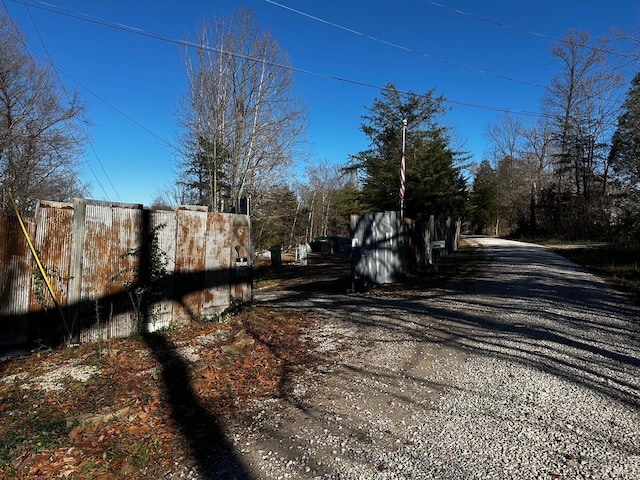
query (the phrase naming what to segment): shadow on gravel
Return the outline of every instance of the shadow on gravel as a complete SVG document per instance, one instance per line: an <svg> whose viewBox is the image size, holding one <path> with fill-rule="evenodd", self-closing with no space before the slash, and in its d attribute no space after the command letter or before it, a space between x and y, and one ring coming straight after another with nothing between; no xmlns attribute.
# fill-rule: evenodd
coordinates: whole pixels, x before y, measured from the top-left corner
<svg viewBox="0 0 640 480"><path fill-rule="evenodd" d="M365 327L381 328L388 332L391 342L395 334L423 343L447 346L464 353L470 351L521 363L566 379L635 408L640 407L640 324L640 308L576 265L545 248L513 242L503 246L488 246L485 250L492 263L483 273L460 278L442 289L417 295L404 295L400 292L386 293L383 289L364 295L332 295L304 290L283 292L268 303L303 309L329 311L342 321ZM371 348L385 348L381 344Z"/></svg>

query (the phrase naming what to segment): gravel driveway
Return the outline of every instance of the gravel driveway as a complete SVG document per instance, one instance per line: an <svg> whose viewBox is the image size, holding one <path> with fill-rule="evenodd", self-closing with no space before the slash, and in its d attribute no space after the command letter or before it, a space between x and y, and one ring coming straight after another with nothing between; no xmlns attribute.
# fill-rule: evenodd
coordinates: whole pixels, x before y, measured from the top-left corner
<svg viewBox="0 0 640 480"><path fill-rule="evenodd" d="M289 291L256 292L257 300L277 308L294 308L317 319L315 328L310 334L327 362L316 370L296 373L289 397L255 404L243 419L226 426L240 456L254 479L504 479L605 478L640 479L640 309L598 279L543 247L498 239L480 238L469 240L484 249L490 264L474 278L463 278L438 291L336 295Z"/></svg>

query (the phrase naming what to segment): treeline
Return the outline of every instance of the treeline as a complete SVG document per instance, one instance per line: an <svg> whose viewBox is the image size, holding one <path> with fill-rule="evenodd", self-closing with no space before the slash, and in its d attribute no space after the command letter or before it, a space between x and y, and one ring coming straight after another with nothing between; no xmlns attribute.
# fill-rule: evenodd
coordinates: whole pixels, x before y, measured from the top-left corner
<svg viewBox="0 0 640 480"><path fill-rule="evenodd" d="M471 223L477 232L506 235L543 236L573 239L605 238L638 241L640 232L640 205L639 201L640 171L640 76L636 75L622 105L618 94L624 87L623 80L614 64L619 55L612 52L606 40L592 41L586 33L569 32L565 39L552 46L551 54L561 67L546 90L541 102L541 115L534 123L527 123L520 117L507 113L485 130L493 146L493 154L475 166L471 202L472 208ZM629 61L630 55L624 55L624 60Z"/></svg>
<svg viewBox="0 0 640 480"><path fill-rule="evenodd" d="M436 213L461 215L465 211L467 200L466 184L459 165L461 156L451 145L448 129L440 125L444 99L433 94L400 93L393 84L388 84L363 117L362 131L370 141L371 148L353 155L347 164L340 165L327 161L307 161L303 174L293 175L302 170L304 110L292 93L291 69L285 69L286 57L274 38L256 28L251 11L242 10L233 16L203 26L195 43L202 47L185 52L189 89L178 116L183 129L177 179L159 195L152 207L170 207L183 203L206 205L213 211L233 211L242 197L251 197L253 243L258 250L277 245L287 248L323 236L349 236L349 214L400 209L400 162L403 139L403 120L406 124L404 140L407 161L405 215L415 218Z"/></svg>

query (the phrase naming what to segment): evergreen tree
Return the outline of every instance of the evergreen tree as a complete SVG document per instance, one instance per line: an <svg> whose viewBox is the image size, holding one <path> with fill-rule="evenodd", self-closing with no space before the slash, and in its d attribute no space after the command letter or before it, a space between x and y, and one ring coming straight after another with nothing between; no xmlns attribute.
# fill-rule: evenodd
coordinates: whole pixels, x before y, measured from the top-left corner
<svg viewBox="0 0 640 480"><path fill-rule="evenodd" d="M479 164L474 180L471 194L472 216L472 223L475 229L479 233L486 233L495 223L499 215L499 192L497 174L491 165L489 161L485 159Z"/></svg>
<svg viewBox="0 0 640 480"><path fill-rule="evenodd" d="M253 209L252 228L252 240L257 249L262 249L274 246L281 246L285 249L303 239L304 232L300 233L297 229L297 221L299 214L299 203L294 191L286 183L273 187L260 203L258 207Z"/></svg>
<svg viewBox="0 0 640 480"><path fill-rule="evenodd" d="M406 143L406 185L405 208L406 216L412 218L431 215L462 215L466 206L466 186L457 163L461 155L451 147L447 129L438 124L437 117L444 113L443 98L434 96L433 90L425 94L400 93L393 84L387 84L382 91L381 98L376 98L363 119L362 131L369 139L372 147L353 156L347 169L358 171L361 181L360 202L367 211L400 210L400 169L402 154L402 136L403 120L407 120Z"/></svg>
<svg viewBox="0 0 640 480"><path fill-rule="evenodd" d="M633 79L631 83L631 87L624 102L622 114L618 117L618 126L613 138L610 156L611 164L615 171L626 180L633 184L640 184L640 71Z"/></svg>

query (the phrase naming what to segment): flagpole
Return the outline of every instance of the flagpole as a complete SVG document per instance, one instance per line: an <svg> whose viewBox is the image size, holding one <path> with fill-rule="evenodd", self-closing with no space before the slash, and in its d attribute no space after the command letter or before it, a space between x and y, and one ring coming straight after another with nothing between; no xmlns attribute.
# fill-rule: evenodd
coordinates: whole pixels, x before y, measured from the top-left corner
<svg viewBox="0 0 640 480"><path fill-rule="evenodd" d="M404 219L404 210L405 192L406 170L406 157L405 152L406 140L406 136L407 120L403 118L402 123L403 124L402 131L402 149L401 172L400 178L401 182L400 191L400 207L401 219Z"/></svg>

